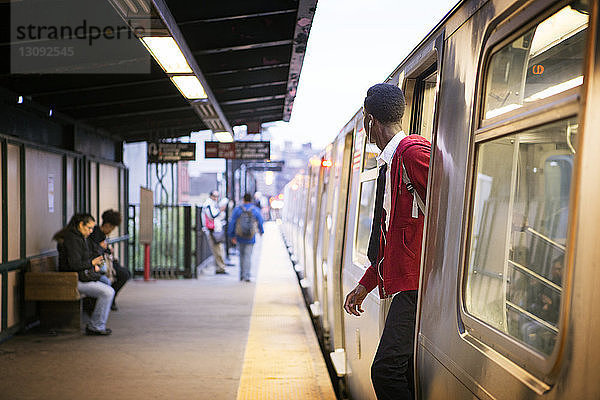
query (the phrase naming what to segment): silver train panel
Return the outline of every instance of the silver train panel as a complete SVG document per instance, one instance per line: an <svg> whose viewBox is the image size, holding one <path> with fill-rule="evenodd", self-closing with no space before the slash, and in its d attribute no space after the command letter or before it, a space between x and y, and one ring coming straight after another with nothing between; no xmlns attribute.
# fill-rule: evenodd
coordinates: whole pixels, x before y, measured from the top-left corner
<svg viewBox="0 0 600 400"><path fill-rule="evenodd" d="M523 37L532 26L560 11L571 2L543 1L462 1L386 80L404 86L407 96L406 125L414 119L414 91L423 75L435 64L438 70L435 102L437 114L430 115L433 128L431 161L416 344L416 382L419 399L531 399L600 398L600 351L594 340L600 330L600 320L593 309L600 299L600 245L600 211L596 201L600 197L598 152L600 148L600 135L595 134L600 120L600 85L597 0L588 2L592 7L589 24L583 84L543 100L526 115L517 117L521 111L512 104L505 117L485 116L496 124L482 125L480 115L487 116L482 99L488 56L510 43L512 54L537 46L538 54L548 49ZM496 305L482 305L479 318L466 310L480 305L468 302L467 282L471 278L488 297L519 281L506 275L506 264L502 274L468 270L469 225L477 206L473 187L487 180L475 174L476 148L482 149L512 135L540 150L525 153L537 165L532 173L538 173L548 155L559 161L568 153L573 128L578 142L572 169L568 208L559 213L570 218L555 223L569 228L559 241L541 238L555 247L566 249L562 286L516 262L511 263L562 295L560 318L554 327L505 295L501 308L512 307L538 324L559 332L556 348L545 353L507 334L509 319L483 322ZM310 281L316 298L322 301L324 319L319 322L331 336L330 350L345 349L345 384L352 399L375 399L370 379L370 367L381 333L387 305L374 290L364 301L365 314L358 318L341 312L344 295L354 287L364 272L366 261L356 248L361 184L373 179L373 171L362 172L365 155L360 109L337 137L331 156L324 152L322 157L334 159L325 189L318 177L300 176L292 182L298 189L286 188L286 208L284 230L291 238L293 250L305 268L304 274ZM550 146L539 139L540 128L568 120L566 145ZM310 230L306 223L310 201L323 201L322 208L312 219ZM502 161L512 157L498 145L492 171L497 175ZM345 142L340 180L334 171L340 161L335 155ZM575 37L581 29L562 34L560 41ZM575 1L571 10L584 10L586 1ZM508 218L499 219L493 230L508 226ZM514 236L521 237L532 232L528 227ZM520 247L509 256L524 257ZM498 207L505 215L510 207L503 205ZM539 191L549 184L546 180L537 186ZM512 93L499 103L520 94ZM572 45L572 55L580 48ZM511 259L501 254L495 259Z"/></svg>
<svg viewBox="0 0 600 400"><path fill-rule="evenodd" d="M597 398L600 394L598 380L590 377L599 369L598 355L588 336L578 336L576 332L591 332L598 323L590 307L591 298L582 299L593 292L590 282L598 277L598 272L591 273L586 265L577 260L598 257L597 245L582 246L575 238L586 241L592 231L598 232L597 226L583 231L581 218L573 221L567 247L572 249L570 266L575 275L571 286L566 285L562 330L563 340L550 356L546 357L482 325L464 312L462 288L467 229L470 182L474 160L471 122L477 105L474 101L478 97L476 79L483 70L480 57L486 33L507 36L538 14L556 12L567 3L539 2L529 3L519 10L508 2L497 1L487 3L447 39L443 65L438 132L434 150L430 188L429 207L422 279L420 325L417 350L418 356L417 368L420 398L436 398L434 387L441 379L458 381L480 398L508 399L561 398ZM576 202L571 208L571 215L577 215L577 209L590 202L584 200L583 190L594 187L594 195L599 194L591 176L598 176L598 167L590 163L590 168L576 168L571 196ZM591 136L584 130L576 161L581 166L585 157L599 149L597 140L584 141ZM536 118L539 124L562 118L581 109L566 106ZM591 86L597 74L592 63L590 73L585 76ZM588 117L584 126L597 126L598 121ZM489 23L507 21L493 32ZM598 36L593 22L589 29L593 36ZM512 21L505 18L516 10ZM597 211L584 217L587 223L590 215L599 215ZM583 172L590 177L586 182ZM570 291L576 294L569 299ZM593 97L594 90L587 90Z"/></svg>

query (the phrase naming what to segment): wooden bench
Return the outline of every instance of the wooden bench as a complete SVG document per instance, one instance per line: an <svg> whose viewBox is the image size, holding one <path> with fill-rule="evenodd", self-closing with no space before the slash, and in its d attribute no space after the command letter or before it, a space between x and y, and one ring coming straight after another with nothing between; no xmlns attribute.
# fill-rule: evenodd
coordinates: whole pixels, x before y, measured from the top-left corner
<svg viewBox="0 0 600 400"><path fill-rule="evenodd" d="M82 297L77 288L78 276L77 272L57 272L57 259L55 255L31 258L24 280L25 291L24 295L25 301L37 301L41 328L49 330L81 330L81 323Z"/></svg>

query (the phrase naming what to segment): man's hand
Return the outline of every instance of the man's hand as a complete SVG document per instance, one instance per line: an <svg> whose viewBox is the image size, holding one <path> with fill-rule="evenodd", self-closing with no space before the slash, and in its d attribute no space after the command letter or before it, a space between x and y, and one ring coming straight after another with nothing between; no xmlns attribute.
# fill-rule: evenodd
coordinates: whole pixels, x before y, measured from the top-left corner
<svg viewBox="0 0 600 400"><path fill-rule="evenodd" d="M368 293L365 287L359 284L351 291L350 291L346 297L344 308L347 313L358 316L362 315L360 313L365 312L361 307L362 302L366 297Z"/></svg>
<svg viewBox="0 0 600 400"><path fill-rule="evenodd" d="M103 256L98 256L91 261L91 262L93 266L98 266L104 262L104 260Z"/></svg>
<svg viewBox="0 0 600 400"><path fill-rule="evenodd" d="M231 240L231 241L235 246L237 244L237 240L234 236Z"/></svg>

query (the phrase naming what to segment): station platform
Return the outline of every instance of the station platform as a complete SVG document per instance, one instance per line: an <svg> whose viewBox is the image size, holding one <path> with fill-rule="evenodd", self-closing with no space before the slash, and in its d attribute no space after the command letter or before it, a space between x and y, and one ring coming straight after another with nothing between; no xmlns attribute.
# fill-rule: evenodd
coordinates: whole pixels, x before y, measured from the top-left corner
<svg viewBox="0 0 600 400"><path fill-rule="evenodd" d="M229 275L215 275L213 267L208 267L194 280L162 280L150 282L131 281L127 284L118 297L119 312L111 312L108 323L114 334L107 337L91 337L76 333L60 333L56 336L39 333L19 334L0 345L0 399L309 399L335 399L333 388L292 267L277 225L269 222L265 227L265 234L255 247L254 255L253 282L240 282L238 266L228 268Z"/></svg>

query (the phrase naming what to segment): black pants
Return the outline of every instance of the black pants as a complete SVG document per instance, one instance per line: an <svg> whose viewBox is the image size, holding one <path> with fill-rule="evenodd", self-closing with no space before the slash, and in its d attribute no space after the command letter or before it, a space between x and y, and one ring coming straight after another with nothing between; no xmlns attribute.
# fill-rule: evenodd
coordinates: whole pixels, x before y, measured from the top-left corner
<svg viewBox="0 0 600 400"><path fill-rule="evenodd" d="M384 330L371 369L371 378L378 400L391 399L414 399L414 373L413 369L414 351L414 341L417 298L417 291L406 291L397 294L393 298L385 324Z"/></svg>
<svg viewBox="0 0 600 400"><path fill-rule="evenodd" d="M113 301L114 302L119 291L131 277L129 270L121 265L116 261L112 264L115 271L115 280L112 285L115 292L115 295Z"/></svg>

